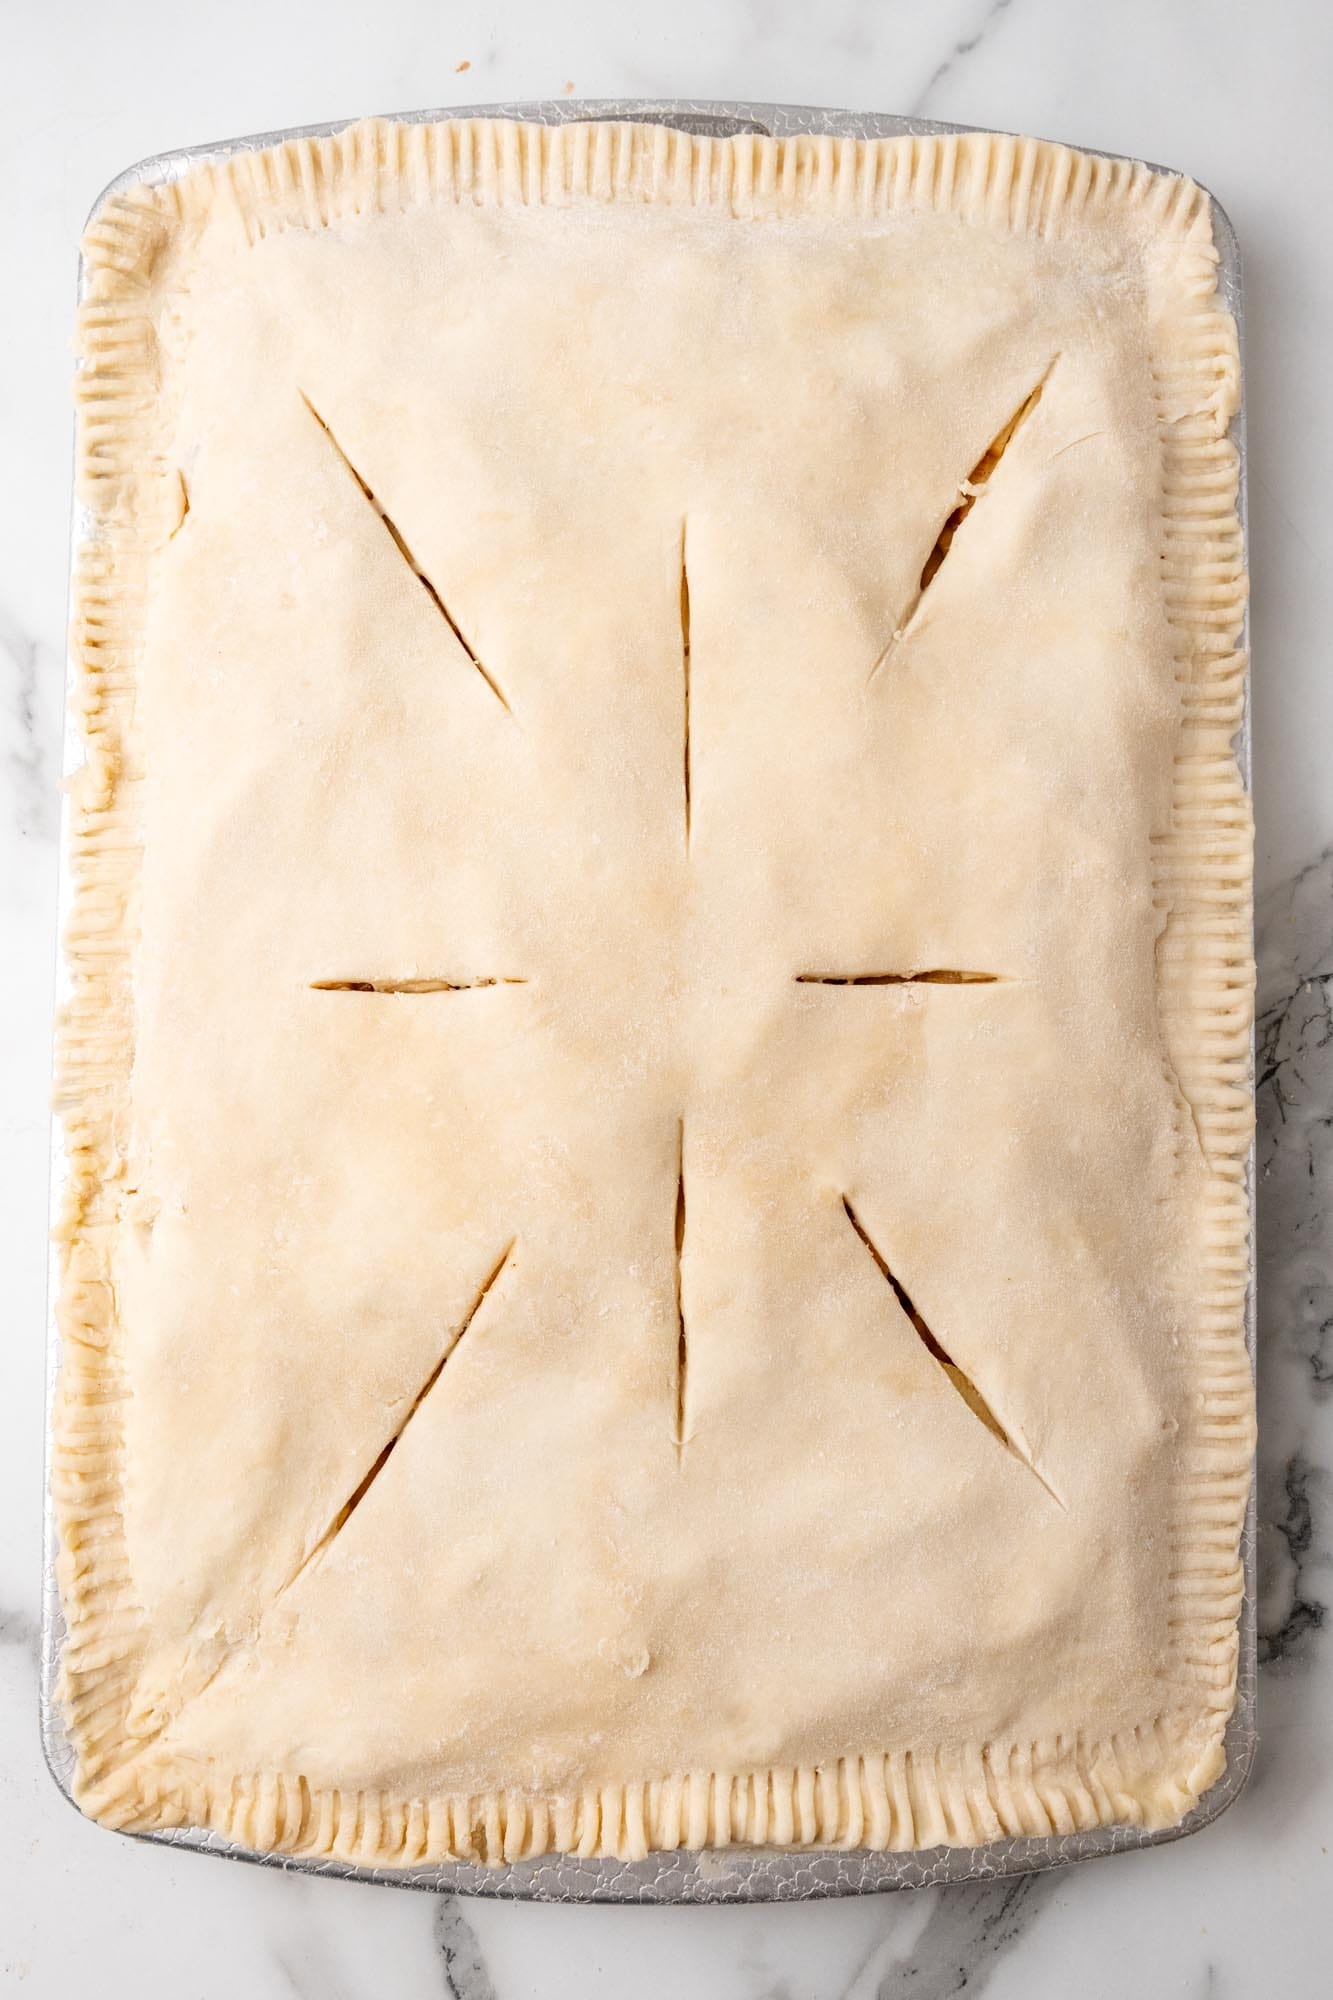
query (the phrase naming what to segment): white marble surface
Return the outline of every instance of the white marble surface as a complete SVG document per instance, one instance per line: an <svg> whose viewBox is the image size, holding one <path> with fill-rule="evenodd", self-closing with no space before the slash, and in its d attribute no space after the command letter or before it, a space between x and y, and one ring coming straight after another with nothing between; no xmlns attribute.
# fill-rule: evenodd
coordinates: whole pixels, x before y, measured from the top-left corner
<svg viewBox="0 0 1333 2000"><path fill-rule="evenodd" d="M324 2000L692 1995L692 2000L945 2000L945 1996L1300 1996L1326 1992L1333 1931L1333 1631L1333 1225L1325 1220L1333 1137L1333 677L1333 528L1323 489L1333 454L1333 401L1325 388L1333 277L1326 222L1333 149L1325 102L1333 71L1333 15L1321 0L1132 0L1089 7L1066 0L821 0L585 0L585 4L450 5L424 0L238 0L208 8L183 0L10 0L0 11L0 170L6 340L0 399L0 1249L9 1305L0 1354L0 1985L30 1995L324 1996ZM70 441L68 344L76 235L100 185L137 156L218 136L375 110L555 95L570 85L581 95L733 96L902 110L1059 137L1183 166L1212 186L1232 213L1246 254L1253 536L1256 754L1262 916L1262 1745L1256 1778L1231 1814L1190 1842L1069 1872L977 1888L769 1910L552 1909L479 1905L284 1876L131 1844L83 1823L59 1797L41 1765L35 1719L49 1024Z"/></svg>

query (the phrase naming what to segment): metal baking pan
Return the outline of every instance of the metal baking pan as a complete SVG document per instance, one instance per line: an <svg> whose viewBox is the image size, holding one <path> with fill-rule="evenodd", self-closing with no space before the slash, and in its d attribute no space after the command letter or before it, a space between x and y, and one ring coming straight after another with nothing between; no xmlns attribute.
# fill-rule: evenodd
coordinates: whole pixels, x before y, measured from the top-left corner
<svg viewBox="0 0 1333 2000"><path fill-rule="evenodd" d="M1237 1699L1226 1733L1227 1766L1224 1774L1180 1825L1155 1832L1115 1825L1063 1836L1025 1837L966 1849L944 1847L900 1853L735 1848L654 1854L638 1862L556 1855L494 1868L463 1861L400 1871L249 1850L208 1831L186 1828L133 1837L293 1871L434 1891L552 1902L734 1903L801 1900L978 1880L1044 1869L1180 1839L1215 1820L1237 1797L1247 1781L1255 1752L1257 1648L1255 1491L1253 1479L1241 1542L1245 1587L1240 1615ZM762 103L563 99L389 114L403 123L486 117L544 122L633 121L665 124L700 135L828 135L866 138L965 133L975 128L902 116ZM55 1697L65 1632L55 1570L58 1542L50 1493L51 1418L60 1347L55 1310L59 1266L52 1252L48 1307L47 1459L40 1709L44 1755L59 1788L70 1798L73 1755ZM151 156L126 169L109 184L95 206L130 184L170 182L198 164L305 136L328 136L352 120L275 131ZM1211 195L1221 298L1242 328L1241 278L1236 234L1225 211ZM1252 1370L1255 1356L1254 1142L1247 1165L1250 1215L1250 1251L1245 1323ZM68 809L65 805L59 911L62 937L73 895L68 866ZM59 1129L52 1152L52 1217L60 1212L66 1177ZM1237 751L1247 792L1251 781L1249 689ZM1240 519L1246 532L1244 410L1231 429L1240 457ZM72 720L66 728L66 774L82 761L82 745ZM72 546L76 555L90 526L76 500ZM63 966L57 981L60 1002L68 992Z"/></svg>

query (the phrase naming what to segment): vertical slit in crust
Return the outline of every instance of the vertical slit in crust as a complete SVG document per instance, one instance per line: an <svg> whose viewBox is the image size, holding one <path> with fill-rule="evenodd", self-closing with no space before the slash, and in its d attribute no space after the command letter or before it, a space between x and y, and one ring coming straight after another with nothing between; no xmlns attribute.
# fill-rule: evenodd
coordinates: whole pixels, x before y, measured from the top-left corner
<svg viewBox="0 0 1333 2000"><path fill-rule="evenodd" d="M686 1197L684 1167L684 1118L679 1121L677 1156L678 1167L675 1209L675 1293L677 1324L677 1346L675 1390L674 1437L678 1462L686 1441L686 1421L688 1366L688 1342L684 1307L682 1262L686 1224Z"/></svg>
<svg viewBox="0 0 1333 2000"><path fill-rule="evenodd" d="M899 1304L926 1349L941 1368L954 1389L972 1413L1018 1462L1023 1464L1063 1509L1065 1504L1030 1459L1013 1441L976 1385L952 1359L935 1336L873 1241L847 1196L843 1193L842 1204L848 1220L882 1276L892 1289Z"/></svg>
<svg viewBox="0 0 1333 2000"><path fill-rule="evenodd" d="M690 681L691 659L690 599L686 554L686 523L683 519L681 531L680 558L680 616L683 680L683 789L685 846L688 854L691 828L691 692Z"/></svg>
<svg viewBox="0 0 1333 2000"><path fill-rule="evenodd" d="M955 536L997 469L1016 434L1039 403L1052 371L1059 357L1058 352L1048 364L1042 375L990 444L959 489L960 498L945 520L922 569L917 590L902 614L893 633L872 667L869 680L873 680L901 640L906 637L919 611L925 595L950 552Z"/></svg>
<svg viewBox="0 0 1333 2000"><path fill-rule="evenodd" d="M877 986L924 983L961 985L966 984L1003 983L1007 976L981 971L950 969L926 969L912 972L873 972L853 974L805 973L794 975L794 983L840 986Z"/></svg>
<svg viewBox="0 0 1333 2000"><path fill-rule="evenodd" d="M179 516L167 535L168 542L182 529L191 511L190 495L185 473L178 468L176 474L179 487Z"/></svg>
<svg viewBox="0 0 1333 2000"><path fill-rule="evenodd" d="M498 976L473 980L453 981L438 977L394 979L323 979L309 982L309 991L385 994L422 994L440 992L459 992L529 983L525 978Z"/></svg>
<svg viewBox="0 0 1333 2000"><path fill-rule="evenodd" d="M517 1240L513 1237L486 1278L462 1322L446 1343L439 1357L417 1391L403 1419L381 1450L364 1476L339 1509L322 1535L303 1559L281 1590L288 1590L316 1558L328 1548L342 1531L384 1469L408 1426L434 1387L450 1358L454 1355L508 1261Z"/></svg>
<svg viewBox="0 0 1333 2000"><path fill-rule="evenodd" d="M512 714L510 705L498 684L477 655L433 583L418 563L404 537L376 494L354 465L328 424L303 391L298 391L305 406L328 439L334 450L388 533L395 547L446 623L475 668L507 713Z"/></svg>

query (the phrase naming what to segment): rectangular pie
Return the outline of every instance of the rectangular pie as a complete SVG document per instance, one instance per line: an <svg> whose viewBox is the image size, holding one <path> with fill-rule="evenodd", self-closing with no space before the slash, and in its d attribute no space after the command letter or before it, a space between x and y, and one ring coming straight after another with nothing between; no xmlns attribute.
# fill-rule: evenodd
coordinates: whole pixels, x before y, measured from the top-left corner
<svg viewBox="0 0 1333 2000"><path fill-rule="evenodd" d="M75 601L87 761L75 782L69 1002L59 1034L69 1154L55 1478L67 1636L62 1692L84 1810L119 1828L209 1827L254 1848L388 1865L741 1843L898 1848L1178 1820L1222 1772L1254 1415L1243 1329L1251 998L1249 812L1232 749L1243 697L1235 327L1217 299L1209 201L1189 180L1009 137L700 139L658 126L371 123L230 158L109 199L88 231L79 379L79 484L93 523Z"/></svg>

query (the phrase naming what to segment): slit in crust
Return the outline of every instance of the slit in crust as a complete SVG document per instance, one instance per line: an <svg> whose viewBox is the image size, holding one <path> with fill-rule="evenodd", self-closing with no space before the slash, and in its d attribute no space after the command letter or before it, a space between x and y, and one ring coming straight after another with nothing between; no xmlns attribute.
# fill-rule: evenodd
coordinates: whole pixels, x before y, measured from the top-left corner
<svg viewBox="0 0 1333 2000"><path fill-rule="evenodd" d="M525 977L494 976L470 980L452 981L441 977L353 979L323 979L309 982L309 990L320 992L347 992L365 994L421 994L441 992L459 992L527 984Z"/></svg>
<svg viewBox="0 0 1333 2000"><path fill-rule="evenodd" d="M920 984L965 985L976 984L1008 983L1005 975L981 971L950 969L925 969L911 972L800 973L793 976L794 983L836 986L882 986Z"/></svg>
<svg viewBox="0 0 1333 2000"><path fill-rule="evenodd" d="M383 504L347 454L328 423L303 391L298 391L307 410L323 432L340 460L383 525L397 551L422 587L475 668L506 712L512 716L510 704L493 676L480 659L437 589L418 562L401 532Z"/></svg>
<svg viewBox="0 0 1333 2000"><path fill-rule="evenodd" d="M517 1239L512 1238L487 1276L463 1320L447 1341L438 1358L417 1390L405 1415L361 1479L335 1514L322 1534L305 1555L277 1594L280 1598L299 1578L336 1540L384 1470L407 1428L434 1388L449 1361L456 1353L510 1259Z"/></svg>
<svg viewBox="0 0 1333 2000"><path fill-rule="evenodd" d="M873 681L899 644L908 637L928 591L950 553L957 533L978 500L982 497L1016 435L1040 401L1046 385L1060 356L1054 355L1038 381L1002 427L959 488L959 499L945 520L923 566L917 589L900 617L894 631L872 667L869 680Z"/></svg>
<svg viewBox="0 0 1333 2000"><path fill-rule="evenodd" d="M872 1239L845 1192L841 1198L848 1221L894 1293L899 1305L927 1351L939 1366L955 1391L971 1412L1009 1453L1033 1475L1063 1510L1065 1503L1039 1470L1031 1458L1011 1437L976 1384L956 1363L943 1347Z"/></svg>

